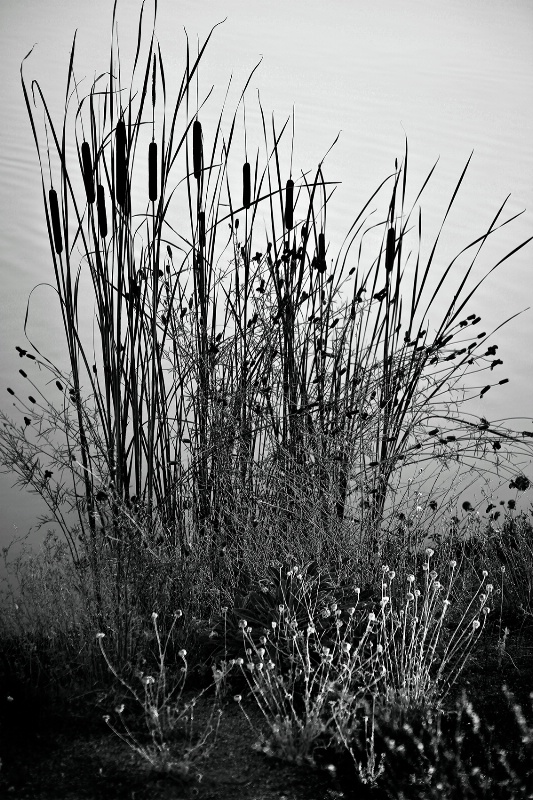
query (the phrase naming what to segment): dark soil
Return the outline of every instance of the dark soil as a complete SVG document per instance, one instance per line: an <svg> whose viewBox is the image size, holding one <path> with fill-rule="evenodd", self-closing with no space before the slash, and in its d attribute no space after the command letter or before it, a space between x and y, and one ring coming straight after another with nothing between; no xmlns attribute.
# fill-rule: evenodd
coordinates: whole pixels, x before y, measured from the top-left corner
<svg viewBox="0 0 533 800"><path fill-rule="evenodd" d="M114 701L96 693L69 702L67 706L45 703L26 689L2 686L0 742L0 797L45 800L187 800L317 800L329 800L351 796L375 798L387 796L360 785L355 777L334 776L325 769L314 769L310 766L301 767L268 757L252 748L256 738L242 712L231 696L225 701L216 743L205 762L198 764L196 775L184 780L159 773L109 730L103 719L105 713L112 713ZM509 637L507 651L499 665L495 647L496 637L487 637L454 691L456 696L465 688L478 714L494 727L494 742L511 750L520 743L518 729L501 689L504 682L514 694L531 726L531 708L528 697L533 688L533 636L518 633ZM209 715L213 698L199 700L195 718L201 731ZM265 722L252 701L242 702L255 727L266 732ZM447 704L450 709L455 699L452 694ZM8 691L13 700L6 700Z"/></svg>

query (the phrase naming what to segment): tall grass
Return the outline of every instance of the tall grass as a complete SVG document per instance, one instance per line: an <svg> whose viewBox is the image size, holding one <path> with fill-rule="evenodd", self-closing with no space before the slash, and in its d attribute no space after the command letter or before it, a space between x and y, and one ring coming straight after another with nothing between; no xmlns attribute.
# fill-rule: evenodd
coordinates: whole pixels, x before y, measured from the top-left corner
<svg viewBox="0 0 533 800"><path fill-rule="evenodd" d="M427 462L440 471L452 464L530 485L511 460L531 453L531 431L517 432L463 412L459 383L472 374L478 394L480 373L491 370L480 396L508 379L496 380L496 345L486 344L494 332L478 332L479 316L468 307L482 280L470 291L466 284L482 248L499 229L517 217L504 218L505 201L487 227L445 269L429 298L425 287L436 266L439 238L466 174L470 157L452 192L428 259L423 261L420 197L436 166L431 169L411 208L406 207L408 148L355 218L336 257L328 248L326 221L333 186L321 160L314 173L282 174L281 162L288 121L280 129L261 112L263 141L254 158L240 148L239 120L248 82L226 130L223 110L213 131L201 125L206 101L199 100L200 68L214 28L194 56L187 38L182 82L168 79L154 27L146 42L142 12L131 79L124 83L117 38L115 5L109 66L80 101L74 67L75 37L68 67L63 122L54 123L39 82L27 84L21 64L22 86L39 159L44 207L70 371L63 375L31 341L35 355L19 346L19 355L51 375L60 399L50 400L23 369L20 375L33 386L30 397L9 388L23 425L2 414L0 457L21 483L44 498L67 543L94 604L95 628L109 631L111 607L115 608L117 649L124 661L130 660L141 584L147 582L143 613L169 603L165 596L194 590L179 577L196 574L197 596L190 600L211 609L234 597L246 572L258 577L272 558L317 558L321 568L358 567L368 580L379 576L388 520L390 529L400 496L411 499L417 484L402 479L404 469ZM435 486L423 509L427 526L447 516L445 491ZM442 304L442 288L460 255L471 255L468 268L459 275L451 303ZM79 322L79 310L94 303L96 328L94 348ZM405 275L413 238L417 254L412 265L412 290L405 294ZM376 252L366 253L366 234L381 237ZM382 203L379 223L370 219L370 203ZM486 276L527 244L527 239L498 261ZM135 188L146 163L148 175L143 192ZM65 513L75 510L79 521L73 528ZM180 86L171 100L170 86Z"/></svg>

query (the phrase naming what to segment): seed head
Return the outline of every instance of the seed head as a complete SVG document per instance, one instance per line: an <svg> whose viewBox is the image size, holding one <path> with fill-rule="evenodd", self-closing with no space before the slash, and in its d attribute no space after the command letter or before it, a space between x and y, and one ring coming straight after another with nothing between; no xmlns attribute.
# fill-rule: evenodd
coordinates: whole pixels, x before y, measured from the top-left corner
<svg viewBox="0 0 533 800"><path fill-rule="evenodd" d="M187 652L185 649L180 649L178 653L179 656L183 659L185 659Z"/></svg>

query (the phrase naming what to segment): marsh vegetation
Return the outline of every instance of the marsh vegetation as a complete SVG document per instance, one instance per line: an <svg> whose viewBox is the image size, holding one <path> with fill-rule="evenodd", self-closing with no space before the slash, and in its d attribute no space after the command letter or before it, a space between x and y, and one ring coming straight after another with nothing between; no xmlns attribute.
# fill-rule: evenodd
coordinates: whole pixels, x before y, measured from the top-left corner
<svg viewBox="0 0 533 800"><path fill-rule="evenodd" d="M24 760L24 745L3 757L1 778L23 796L93 796L180 797L194 790L201 796L275 798L287 784L295 797L517 797L531 797L531 718L526 676L531 663L533 546L531 509L515 507L530 487L531 430L513 430L466 412L467 397L498 390L503 363L471 303L478 286L466 288L478 256L501 226L512 223L502 203L487 228L460 255L470 259L447 303L442 301L444 280L455 279L456 258L429 285L438 266L439 234L423 260L420 197L432 172L407 208L408 147L355 219L338 254L330 252L325 225L335 184L326 180L324 158L313 172L292 173L294 131L261 113L262 142L253 145L246 133L245 88L227 126L224 109L215 130L202 127L201 63L212 34L196 52L186 44L182 82L167 75L154 30L147 36L144 6L130 83L125 83L115 35L108 68L80 100L72 45L62 129L55 126L38 82L21 80L36 144L57 294L70 365L68 374L57 369L34 342L19 348L21 388L8 387L17 417L1 412L0 459L24 487L44 498L54 527L38 550L4 555L7 575L0 623L4 737L58 720L90 731L99 758L82 771L85 786L64 786L56 771L29 794L15 764ZM444 479L455 470L486 483L485 500L457 502L465 484ZM482 720L460 687L485 664L485 693L469 688L489 716ZM94 304L94 331L83 330L79 309ZM468 162L444 210L443 227L460 189ZM87 743L65 748L70 768ZM108 750L108 728L117 734L117 750ZM490 501L504 484L509 500ZM531 240L520 242L491 272ZM491 721L491 702L504 717Z"/></svg>

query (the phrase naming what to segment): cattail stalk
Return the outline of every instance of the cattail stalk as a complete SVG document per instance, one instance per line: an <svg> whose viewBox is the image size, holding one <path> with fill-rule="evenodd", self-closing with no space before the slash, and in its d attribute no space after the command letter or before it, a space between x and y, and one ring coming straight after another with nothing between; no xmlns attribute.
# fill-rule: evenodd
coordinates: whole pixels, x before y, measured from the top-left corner
<svg viewBox="0 0 533 800"><path fill-rule="evenodd" d="M205 212L201 210L198 214L198 227L199 245L202 249L205 245Z"/></svg>

